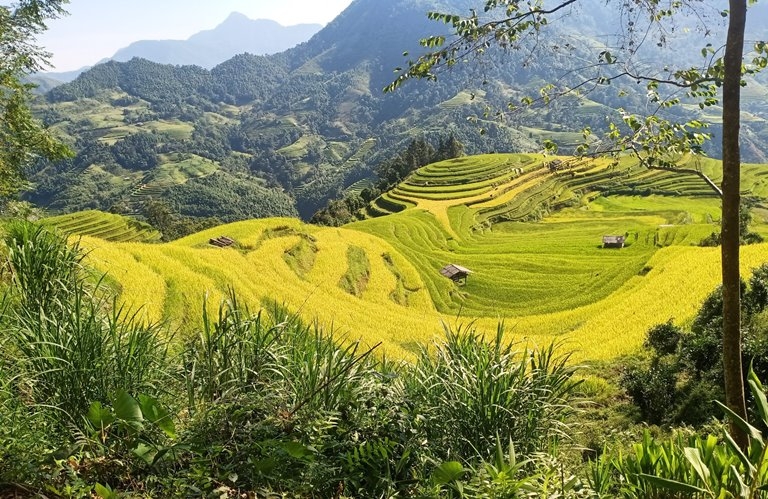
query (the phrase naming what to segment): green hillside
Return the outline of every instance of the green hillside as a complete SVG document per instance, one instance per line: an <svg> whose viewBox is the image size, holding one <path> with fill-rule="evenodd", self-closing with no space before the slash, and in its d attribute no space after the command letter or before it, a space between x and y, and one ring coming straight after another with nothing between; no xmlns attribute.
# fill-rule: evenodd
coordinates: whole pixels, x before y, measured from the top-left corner
<svg viewBox="0 0 768 499"><path fill-rule="evenodd" d="M156 242L160 240L161 234L148 224L127 217L93 210L45 218L43 223L54 227L66 233L84 236L93 236L107 241L122 242Z"/></svg>
<svg viewBox="0 0 768 499"><path fill-rule="evenodd" d="M323 324L333 324L339 335L373 344L383 340L387 352L396 357L409 357L415 346L441 332L441 323L471 322L491 331L500 320L507 322L510 338L525 338L538 344L558 338L569 343L582 358L610 358L636 350L649 326L669 320L688 321L719 280L719 249L698 247L699 241L718 229L719 200L699 177L641 169L628 157L614 167L606 160L588 161L530 155L484 155L445 161L418 170L370 210L379 216L390 206L393 212L334 229L307 225L295 219L254 220L217 227L168 244L152 245L83 239L96 267L109 272L119 285L126 303L141 307L148 318L169 319L186 331L201 311L203 295L215 305L231 285L245 301L264 304L275 301ZM744 272L766 260L767 245L744 246ZM451 262L473 271L462 286L440 275L439 270ZM603 235L627 235L625 248L602 248ZM745 185L758 182L764 166L746 166ZM232 248L217 248L208 241L222 235L236 240ZM768 228L758 215L754 230L767 234Z"/></svg>
<svg viewBox="0 0 768 499"><path fill-rule="evenodd" d="M618 23L620 11L591 0L595 16L607 16L593 25L572 26L568 15L547 29L551 37L569 36L568 55L551 53L546 64L527 64L526 51L489 51L482 72L462 63L440 74L440 85L412 81L404 91L383 94L382 89L393 80L392 69L406 65L402 51L423 52L417 41L441 28L423 14L439 6L450 11L466 11L469 5L463 0L448 0L438 4L412 0L360 0L306 43L274 56L238 55L209 70L196 66L161 65L143 59L99 64L72 81L50 91L36 106L36 114L78 153L74 159L54 164L39 163L31 175L34 184L26 196L32 202L60 212L94 209L139 214L150 196L133 196L145 177L161 177L179 155L210 163L204 171L217 170L230 182L266 189L274 200L252 213L243 207L228 211L228 201L216 195L222 185L191 174L188 188L208 199L211 215L227 221L256 217L300 215L306 221L329 201L372 175L377 166L397 155L415 137L424 136L433 144L453 134L471 155L495 151L538 152L551 140L567 155L582 141L585 126L602 138L610 123L622 123L618 108L630 113L646 113L648 104L645 89L630 78L583 92L582 83L596 80L593 70L577 62L595 60L604 43L602 26ZM768 87L759 81L748 84L743 103L743 159L764 162L768 120L764 103ZM720 137L719 107L711 106L702 111L692 99L674 108L674 121L701 119L711 124L712 138ZM518 106L526 97L539 96L543 86L556 82L558 96L546 105ZM178 198L178 183L153 182L154 199ZM185 202L174 202L171 207L184 217L204 217ZM718 157L719 149L716 138L705 146L711 156ZM686 59L700 52L685 50Z"/></svg>

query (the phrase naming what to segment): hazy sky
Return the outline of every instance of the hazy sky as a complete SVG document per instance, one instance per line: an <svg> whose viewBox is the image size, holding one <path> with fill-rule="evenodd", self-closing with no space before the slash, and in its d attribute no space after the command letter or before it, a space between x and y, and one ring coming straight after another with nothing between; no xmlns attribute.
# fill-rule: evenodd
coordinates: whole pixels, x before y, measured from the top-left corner
<svg viewBox="0 0 768 499"><path fill-rule="evenodd" d="M67 71L93 64L135 41L151 39L185 39L200 31L213 28L220 23L232 12L240 12L252 19L272 19L284 25L304 23L327 24L350 4L352 0L71 0L67 8L69 16L49 22L49 30L39 38L39 43L53 54L51 61L55 66L54 71Z"/></svg>

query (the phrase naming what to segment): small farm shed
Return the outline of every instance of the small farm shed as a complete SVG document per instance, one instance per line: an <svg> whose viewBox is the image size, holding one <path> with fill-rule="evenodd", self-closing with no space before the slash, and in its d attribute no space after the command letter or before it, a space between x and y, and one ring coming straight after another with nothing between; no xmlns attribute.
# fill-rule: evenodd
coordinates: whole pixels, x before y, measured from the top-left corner
<svg viewBox="0 0 768 499"><path fill-rule="evenodd" d="M625 243L626 235L604 235L602 240L603 244L603 248L623 248Z"/></svg>
<svg viewBox="0 0 768 499"><path fill-rule="evenodd" d="M440 274L447 278L448 278L457 283L466 283L468 275L472 273L472 271L468 269L458 265L454 264L448 264L440 270Z"/></svg>
<svg viewBox="0 0 768 499"><path fill-rule="evenodd" d="M563 168L564 164L562 160L556 159L546 164L548 167L550 171L555 172Z"/></svg>
<svg viewBox="0 0 768 499"><path fill-rule="evenodd" d="M209 240L209 244L218 247L227 247L232 246L235 242L234 240L226 236L221 236L217 238L213 238Z"/></svg>

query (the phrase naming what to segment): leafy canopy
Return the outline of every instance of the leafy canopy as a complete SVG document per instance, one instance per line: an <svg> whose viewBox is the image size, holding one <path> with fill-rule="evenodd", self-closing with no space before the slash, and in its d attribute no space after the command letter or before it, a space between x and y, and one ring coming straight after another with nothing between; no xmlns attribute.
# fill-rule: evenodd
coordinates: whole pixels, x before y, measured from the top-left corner
<svg viewBox="0 0 768 499"><path fill-rule="evenodd" d="M24 169L37 155L52 159L63 157L69 153L68 149L54 138L33 118L28 107L33 86L23 82L24 77L47 66L48 53L36 45L35 38L45 30L47 20L57 18L64 14L63 7L69 0L22 0L9 5L0 5L0 197L7 197L20 189Z"/></svg>
<svg viewBox="0 0 768 499"><path fill-rule="evenodd" d="M628 0L624 2L603 2L605 10L616 9L617 17L624 20L623 34L615 48L607 44L594 49L592 60L586 60L579 72L581 79L576 84L563 77L542 87L537 95L511 100L501 114L546 104L559 97L583 93L623 80L644 83L647 96L647 113L639 114L620 109L621 121L610 124L606 134L598 139L589 128L584 128L584 141L576 152L580 154L615 154L630 151L648 168L676 168L679 157L688 153L703 154L703 144L711 138L704 119L669 109L687 103L703 109L719 105L725 70L722 48L715 46L702 13L708 7L691 1ZM384 90L392 93L410 79L437 80L440 74L461 63L485 57L493 50L530 50L532 54L544 51L544 31L555 15L576 15L572 10L575 6L595 7L582 0L535 1L521 2L514 0L486 0L478 10L472 9L469 16L437 12L428 12L428 18L451 27L452 36L436 35L419 40L426 51L413 60L408 60L406 68L396 68L397 76ZM699 62L691 65L665 65L659 68L651 68L639 62L653 50L668 43L663 22L672 23L679 16L699 17L703 33ZM768 65L768 44L760 41L753 44L751 54L741 70L744 77L753 76ZM554 152L557 145L548 142L545 147ZM718 16L729 17L729 11L721 11Z"/></svg>

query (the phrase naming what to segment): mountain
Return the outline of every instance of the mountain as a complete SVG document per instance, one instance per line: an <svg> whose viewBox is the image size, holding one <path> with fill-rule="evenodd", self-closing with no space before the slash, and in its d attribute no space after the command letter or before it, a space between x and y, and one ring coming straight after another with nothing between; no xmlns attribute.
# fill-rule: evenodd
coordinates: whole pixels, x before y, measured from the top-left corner
<svg viewBox="0 0 768 499"><path fill-rule="evenodd" d="M44 72L35 74L30 77L34 80L38 79L43 80L47 78L62 83L66 83L76 79L79 75L88 70L94 66L85 66L75 70L60 72ZM99 62L106 62L106 59Z"/></svg>
<svg viewBox="0 0 768 499"><path fill-rule="evenodd" d="M36 86L33 91L38 95L43 95L52 89L64 83L64 80L58 79L49 74L36 74L25 77L25 82Z"/></svg>
<svg viewBox="0 0 768 499"><path fill-rule="evenodd" d="M252 20L239 13L232 13L228 18L214 29L200 32L185 40L149 40L139 41L119 50L113 55L112 60L124 62L137 57L164 64L187 65L197 65L209 69L240 53L249 53L260 55L279 53L306 41L323 27L318 24L303 24L285 27L274 21L261 19Z"/></svg>
<svg viewBox="0 0 768 499"><path fill-rule="evenodd" d="M212 30L206 30L196 33L186 40L141 40L119 50L110 58L102 59L98 64L112 60L124 62L137 57L164 64L183 65L195 65L210 69L220 63L238 54L247 53L261 55L278 53L307 41L323 27L319 24L302 24L285 27L274 21L262 19L252 20L240 13L232 12L228 18ZM40 86L43 92L60 84L72 81L94 66L86 66L76 70L63 72L43 72L31 76L30 81Z"/></svg>
<svg viewBox="0 0 768 499"><path fill-rule="evenodd" d="M535 95L545 82L557 82L561 89L595 77L594 67L582 67L609 43L595 34L601 25L610 25L603 0L581 0L578 16L566 14L547 27L548 39L521 41L520 50L489 50L481 64L460 64L439 74L439 82L412 81L393 94L384 94L381 89L394 78L393 68L406 64L403 51L419 54L418 40L431 34L447 34L449 27L427 20L426 11L468 12L471 0L391 0L357 0L306 43L270 56L240 54L208 70L198 66L169 66L138 58L99 65L47 94L47 104L39 109L40 116L79 151L75 159L57 164L41 164L31 173L34 186L28 195L32 201L63 211L91 208L141 212L149 199L162 199L183 215L233 220L247 216L298 213L305 218L358 182L373 177L376 164L401 152L414 137L422 135L434 143L452 133L464 144L466 153L538 151L545 140L554 140L565 154L581 141L581 130L587 125L598 134L620 118L617 108L645 113L648 104L644 85L631 80L596 87L588 93L567 95L535 109L494 118L493 112L527 95ZM768 86L754 83L745 91L744 154L748 161L765 162L768 139ZM699 51L693 38L684 38L668 47L650 49L647 59L670 57L662 51L695 60ZM717 137L719 108L713 106L702 113L696 105L673 108L677 119L701 117L713 123L710 131ZM245 194L222 195L226 192L246 193L250 190L259 192L266 201L257 205ZM598 20L592 24L583 18L594 12ZM716 138L709 151L717 157ZM538 56L530 58L535 43Z"/></svg>

